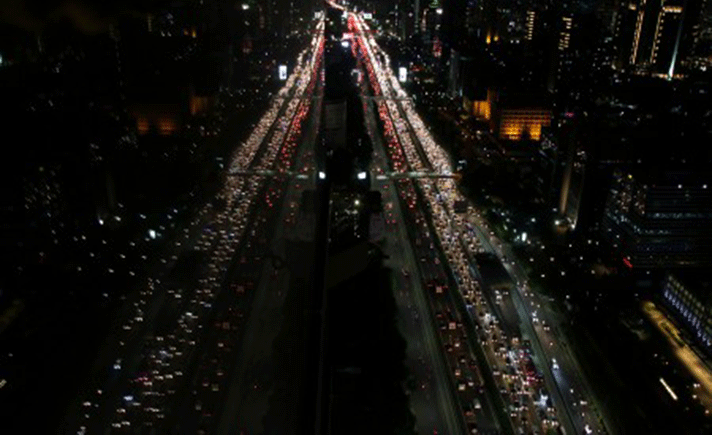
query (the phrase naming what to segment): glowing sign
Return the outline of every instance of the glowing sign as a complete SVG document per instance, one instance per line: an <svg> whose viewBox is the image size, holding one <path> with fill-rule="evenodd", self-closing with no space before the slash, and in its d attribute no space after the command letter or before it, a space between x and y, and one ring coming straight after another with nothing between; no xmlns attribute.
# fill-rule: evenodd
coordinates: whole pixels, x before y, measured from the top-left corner
<svg viewBox="0 0 712 435"><path fill-rule="evenodd" d="M372 19L372 13L368 12L364 12L366 13L363 13L363 18L366 19Z"/></svg>
<svg viewBox="0 0 712 435"><path fill-rule="evenodd" d="M279 76L279 80L281 80L283 81L287 79L287 66L285 65L279 65L278 70Z"/></svg>
<svg viewBox="0 0 712 435"><path fill-rule="evenodd" d="M406 82L407 78L407 69L404 67L399 67L398 78L399 76L399 82L404 83Z"/></svg>

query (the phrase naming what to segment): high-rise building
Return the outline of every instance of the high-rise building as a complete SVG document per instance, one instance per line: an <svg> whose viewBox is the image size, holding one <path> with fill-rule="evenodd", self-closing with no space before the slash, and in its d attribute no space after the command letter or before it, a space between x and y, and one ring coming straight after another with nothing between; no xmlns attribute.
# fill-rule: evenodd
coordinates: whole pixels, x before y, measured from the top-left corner
<svg viewBox="0 0 712 435"><path fill-rule="evenodd" d="M432 44L432 41L440 37L440 30L442 26L442 18L443 10L438 2L435 2L428 7L423 8L418 28L419 32L423 35L423 40L426 45Z"/></svg>
<svg viewBox="0 0 712 435"><path fill-rule="evenodd" d="M607 35L614 35L617 22L617 16L619 12L619 7L621 3L621 0L600 0L600 1L596 10L596 15L599 21L603 26Z"/></svg>
<svg viewBox="0 0 712 435"><path fill-rule="evenodd" d="M665 75L669 78L673 78L676 63L678 59L681 41L683 33L684 9L682 4L675 4L664 0L659 10L653 39L653 43L649 62L653 72Z"/></svg>
<svg viewBox="0 0 712 435"><path fill-rule="evenodd" d="M630 267L650 268L663 267L699 267L712 265L712 183L708 174L670 171L656 174L652 172L636 175L619 171L615 174L605 207L602 225L603 235L621 255L625 264Z"/></svg>
<svg viewBox="0 0 712 435"><path fill-rule="evenodd" d="M461 53L467 44L467 38L468 32L466 24L466 20L467 2L455 1L446 1L443 6L443 14L442 18L443 30L443 39L447 47L452 48Z"/></svg>
<svg viewBox="0 0 712 435"><path fill-rule="evenodd" d="M562 230L573 230L577 227L581 206L585 176L586 158L585 152L581 149L578 136L577 119L573 113L559 122L557 148L563 159L563 171L561 178L561 185L559 193L557 227Z"/></svg>
<svg viewBox="0 0 712 435"><path fill-rule="evenodd" d="M613 66L617 69L625 69L630 65L635 63L637 56L637 52L644 14L645 1L630 0L626 0L620 3L620 8L615 16L613 33L614 55Z"/></svg>
<svg viewBox="0 0 712 435"><path fill-rule="evenodd" d="M620 2L616 16L614 36L617 57L614 65L621 70L630 67L639 67L647 65L651 53L657 14L658 0L624 0Z"/></svg>
<svg viewBox="0 0 712 435"><path fill-rule="evenodd" d="M562 24L560 32L559 30L558 46L558 50L563 52L568 50L570 46L571 33L573 25L573 17L570 13L562 17Z"/></svg>
<svg viewBox="0 0 712 435"><path fill-rule="evenodd" d="M691 25L692 29L691 33L692 43L692 50L696 55L704 38L705 29L707 29L707 34L709 39L709 30L712 23L712 3L708 0L699 0L693 4L690 14L694 19L694 21Z"/></svg>
<svg viewBox="0 0 712 435"><path fill-rule="evenodd" d="M524 40L531 42L534 38L535 31L535 27L537 22L537 13L535 9L531 9L527 11L525 21L525 35Z"/></svg>
<svg viewBox="0 0 712 435"><path fill-rule="evenodd" d="M490 0L479 1L481 9L480 11L479 22L483 32L486 42L496 41L499 40L502 29L499 28L500 20L498 19L497 2Z"/></svg>
<svg viewBox="0 0 712 435"><path fill-rule="evenodd" d="M614 35L616 54L615 67L621 69L631 66L648 70L654 74L671 78L675 75L676 68L687 58L692 55L701 35L702 11L705 10L706 0L622 0L616 14Z"/></svg>
<svg viewBox="0 0 712 435"><path fill-rule="evenodd" d="M552 93L567 94L572 80L571 75L575 58L577 54L574 49L573 34L576 27L574 13L567 11L563 11L557 19L553 35L555 39L555 46L548 50L550 60L546 85L548 91Z"/></svg>

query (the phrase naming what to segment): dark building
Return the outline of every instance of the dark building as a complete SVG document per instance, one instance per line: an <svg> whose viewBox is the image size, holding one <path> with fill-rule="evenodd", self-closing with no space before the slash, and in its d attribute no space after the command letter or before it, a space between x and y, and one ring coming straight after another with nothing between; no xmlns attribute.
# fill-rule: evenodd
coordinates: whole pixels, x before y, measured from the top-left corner
<svg viewBox="0 0 712 435"><path fill-rule="evenodd" d="M482 31L477 24L477 18L478 8L480 3L473 0L460 1L450 0L445 0L442 6L443 12L442 19L443 39L444 43L447 48L452 48L460 52L464 51L479 39L479 44L483 43L482 35Z"/></svg>
<svg viewBox="0 0 712 435"><path fill-rule="evenodd" d="M702 267L712 265L712 192L709 174L703 173L665 171L635 174L617 171L606 202L602 225L603 235L622 257L627 266L635 268L686 267Z"/></svg>
<svg viewBox="0 0 712 435"><path fill-rule="evenodd" d="M551 92L558 90L568 89L571 80L572 66L575 57L571 39L574 29L574 16L571 12L566 12L557 20L556 35L556 49L553 53L549 76L547 84L547 89Z"/></svg>
<svg viewBox="0 0 712 435"><path fill-rule="evenodd" d="M605 30L605 33L610 36L615 34L617 15L619 12L619 7L621 3L621 0L600 0L596 9L596 16Z"/></svg>

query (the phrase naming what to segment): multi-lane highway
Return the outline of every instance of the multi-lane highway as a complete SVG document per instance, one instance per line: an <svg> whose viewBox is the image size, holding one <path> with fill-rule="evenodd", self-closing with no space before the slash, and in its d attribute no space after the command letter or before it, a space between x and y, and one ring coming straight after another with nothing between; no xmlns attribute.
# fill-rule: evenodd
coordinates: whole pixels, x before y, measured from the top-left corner
<svg viewBox="0 0 712 435"><path fill-rule="evenodd" d="M66 419L65 432L80 433L128 432L133 433L167 433L178 430L194 433L215 433L225 411L224 403L231 379L240 378L244 364L235 360L247 338L246 329L253 328L253 305L264 300L255 296L265 289L264 279L275 279L260 267L269 256L272 229L279 226L279 214L273 212L284 204L284 188L286 177L256 175L267 170L285 174L292 169L298 144L302 143L304 121L312 111L312 97L318 79L323 41L323 22L314 23L316 31L310 45L300 54L293 72L247 140L237 148L231 159L229 172L245 174L254 171L255 175L227 176L218 197L198 213L199 217L184 229L185 237L175 242L176 254L168 266L173 272L153 277L128 305L97 361L97 367Z"/></svg>
<svg viewBox="0 0 712 435"><path fill-rule="evenodd" d="M65 432L198 433L264 432L272 395L280 388L273 352L275 340L284 324L284 304L291 277L284 265L286 238L299 237L295 214L302 190L314 187L314 138L319 127L321 67L324 22L318 21L310 46L301 53L293 72L245 143L236 148L219 197L201 210L173 246L177 254L128 302L97 360L97 365L66 421ZM561 427L567 433L604 433L582 372L563 339L554 313L527 287L527 277L508 248L494 238L485 221L471 206L465 214L456 213L452 204L463 199L456 186L447 154L436 144L388 65L388 55L378 47L366 22L356 14L347 15L353 38L351 48L363 71L362 98L367 129L375 148L372 172L383 195L388 224L384 249L389 257L386 264L396 272L393 284L399 313L399 328L408 342L406 364L416 383L409 399L419 433L541 433ZM510 294L487 294L481 284L475 253L490 252L501 258L517 286ZM414 178L395 179L384 175L414 172ZM293 420L298 408L283 411L283 420Z"/></svg>
<svg viewBox="0 0 712 435"><path fill-rule="evenodd" d="M276 368L274 351L275 339L281 329L291 327L284 324L284 305L290 282L290 270L283 265L287 256L285 241L294 238L294 215L299 203L302 192L314 188L314 145L321 113L321 81L317 82L314 90L304 96L304 104L313 104L308 116L304 121L304 131L296 150L296 158L292 167L302 177L289 177L286 181L283 205L275 215L277 224L269 237L270 254L277 260L265 264L259 273L262 277L244 329L246 338L240 345L240 350L236 357L236 367L230 384L226 386L229 392L223 405L223 412L216 432L210 433L227 434L240 430L246 433L262 433L264 429L263 422L269 406L269 398L276 390L289 388L284 385L277 385L280 378L273 375ZM297 407L286 412L299 412ZM285 435L291 432L284 431Z"/></svg>
<svg viewBox="0 0 712 435"><path fill-rule="evenodd" d="M530 291L524 294L526 277L513 271L511 260L505 263L515 282L523 283L510 295L505 295L509 300L498 300L503 295L482 298L475 262L471 251L493 253L499 257L513 259L512 255L493 248L486 224L472 208L463 215L456 214L452 208L453 202L463 200L452 179L438 179L437 181L419 180L415 183L417 195L404 194L410 208L414 210L423 208L427 213L457 284L460 294L469 298L472 306L469 310L474 326L485 333L481 335L487 362L500 388L502 403L509 412L505 424L527 433L535 429L539 431L560 425L568 433L603 433L602 420L590 405L592 399L580 370L559 332L553 315L536 300ZM390 156L393 170L400 173L407 170L424 171L437 171L445 175L451 174L449 159L432 138L390 69L382 65L388 65L388 57L377 45L368 26L360 16L352 15L352 27L360 41L374 93L384 96L378 102L378 109L383 121L386 138L392 137L394 146ZM495 323L482 321L489 318L504 321L501 308L497 304L508 304L510 314L514 306L521 326L521 336L503 337L504 333ZM532 363L528 359L532 361L545 380L538 388L537 380L526 375L523 368ZM533 320L535 310L547 326ZM552 396L554 411L542 397Z"/></svg>
<svg viewBox="0 0 712 435"><path fill-rule="evenodd" d="M399 329L406 340L406 366L414 380L415 388L409 396L411 409L416 417L416 426L418 433L457 433L461 432L451 390L446 368L438 342L435 328L428 313L426 293L418 274L411 273L418 270L417 259L405 228L406 222L396 192L395 181L388 179L371 186L381 192L385 209L388 228L385 239L384 252L388 257L384 264L394 272L394 294L399 313ZM389 167L381 135L373 115L373 101L369 96L370 92L364 81L362 89L366 128L374 146L374 159L371 170L376 174L386 172Z"/></svg>

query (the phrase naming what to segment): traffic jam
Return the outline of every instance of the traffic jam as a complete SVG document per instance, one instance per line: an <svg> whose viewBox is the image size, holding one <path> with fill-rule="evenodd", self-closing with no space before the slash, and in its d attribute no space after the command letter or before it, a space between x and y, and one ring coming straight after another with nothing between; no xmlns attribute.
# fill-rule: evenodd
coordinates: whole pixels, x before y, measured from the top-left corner
<svg viewBox="0 0 712 435"><path fill-rule="evenodd" d="M283 172L290 170L302 135L302 126L311 109L311 97L320 71L323 48L323 21L319 21L311 43L299 56L294 70L248 138L233 154L223 185L215 200L205 206L191 224L198 228L184 229L185 239L175 243L187 252L189 248L198 253L197 279L195 283L178 285L159 278L150 278L116 336L116 357L107 369L106 379L97 380L95 389L83 399L83 421L78 423L76 433L133 433L152 430L161 433L177 426L195 433L213 433L217 426L222 401L226 392L224 386L236 358L242 330L262 268L254 266L263 262L278 214L268 212L279 205L288 178L280 177L230 175L242 172L264 170Z"/></svg>
<svg viewBox="0 0 712 435"><path fill-rule="evenodd" d="M457 188L447 154L435 142L390 68L382 66L390 64L388 55L379 48L368 25L360 15L351 13L347 19L353 41L352 49L365 68L373 95L380 98L376 101L377 120L384 133L384 142L391 171L402 174L409 171L438 173L445 177L400 178L394 181L414 251L418 260L419 276L427 289L431 315L438 330L439 341L448 364L450 384L457 397L462 417L470 433L478 433L478 422L486 418L483 408L484 401L493 402L491 408L504 411L506 415L497 418L503 420L517 433L545 433L559 428L557 413L546 390L540 370L536 367L529 343L511 331L505 332L492 304L502 303L502 293L492 301L484 295L480 280L473 266L474 255L484 251L473 231L468 231L464 221L453 209L453 203L464 200ZM485 372L489 372L494 388L486 388L488 384Z"/></svg>

